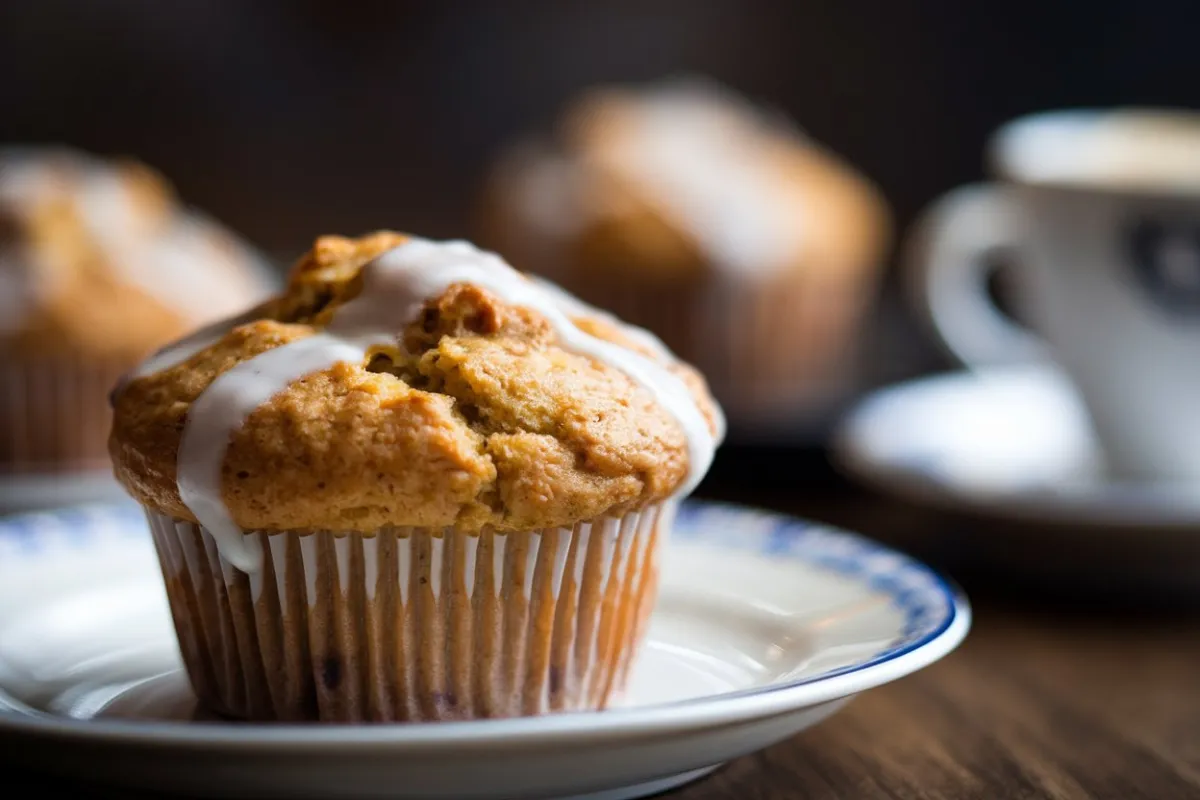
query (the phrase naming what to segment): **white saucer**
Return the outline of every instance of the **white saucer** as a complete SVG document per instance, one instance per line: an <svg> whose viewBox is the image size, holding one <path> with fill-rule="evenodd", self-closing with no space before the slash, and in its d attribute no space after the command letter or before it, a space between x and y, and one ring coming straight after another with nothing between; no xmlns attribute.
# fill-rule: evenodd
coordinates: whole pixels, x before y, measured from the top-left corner
<svg viewBox="0 0 1200 800"><path fill-rule="evenodd" d="M1043 367L1009 367L939 375L884 389L868 397L844 418L833 438L833 454L838 464L859 478L911 499L997 518L1027 522L1076 525L1113 530L1156 528L1200 531L1200 488L1120 482L1106 476L1103 455L1077 392L1062 375ZM1200 553L1200 534L1195 539Z"/></svg>
<svg viewBox="0 0 1200 800"><path fill-rule="evenodd" d="M113 476L111 468L78 472L12 475L0 476L0 514L9 514L72 505L118 501L126 499L127 495Z"/></svg>
<svg viewBox="0 0 1200 800"><path fill-rule="evenodd" d="M541 797L632 798L663 790L702 775L723 762L777 742L829 716L855 694L907 675L947 654L965 637L971 615L965 599L928 567L863 538L792 519L729 506L686 504L666 556L660 602L625 704L620 709L509 720L411 725L253 725L219 721L198 712L181 669L152 545L137 510L125 504L68 509L0 521L0 709L0 759L108 785L242 797L537 798Z"/></svg>

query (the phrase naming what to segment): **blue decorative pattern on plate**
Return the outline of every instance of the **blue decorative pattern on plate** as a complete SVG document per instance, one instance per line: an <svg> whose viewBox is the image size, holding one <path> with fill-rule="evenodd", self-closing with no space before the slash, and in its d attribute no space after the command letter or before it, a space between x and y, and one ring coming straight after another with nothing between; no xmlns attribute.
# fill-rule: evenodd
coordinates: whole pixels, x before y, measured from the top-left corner
<svg viewBox="0 0 1200 800"><path fill-rule="evenodd" d="M768 512L715 503L686 503L680 508L675 535L683 540L714 543L722 547L757 550L763 554L801 560L848 577L862 578L872 589L888 595L905 616L905 624L901 636L876 658L887 658L941 632L952 622L954 610L954 591L943 578L925 565L864 537L824 525Z"/></svg>
<svg viewBox="0 0 1200 800"><path fill-rule="evenodd" d="M902 635L876 658L885 658L939 632L952 622L954 593L944 580L926 566L861 536L822 525L768 512L717 503L686 502L679 509L674 536L679 539L806 561L845 576L862 578L872 589L887 594L906 617ZM26 514L0 520L0 559L41 553L48 549L98 544L109 538L145 537L143 512L133 503L78 507Z"/></svg>
<svg viewBox="0 0 1200 800"><path fill-rule="evenodd" d="M616 800L664 790L709 771L718 762L780 740L825 718L855 694L904 676L944 656L964 638L971 616L966 600L930 568L870 540L821 525L737 506L692 502L681 505L675 533L664 552L659 601L622 707L603 712L418 725L246 725L219 720L199 713L180 667L157 562L141 510L132 503L80 507L0 519L0 752L21 752L28 763L114 785L266 797L505 797L568 795L589 800Z"/></svg>

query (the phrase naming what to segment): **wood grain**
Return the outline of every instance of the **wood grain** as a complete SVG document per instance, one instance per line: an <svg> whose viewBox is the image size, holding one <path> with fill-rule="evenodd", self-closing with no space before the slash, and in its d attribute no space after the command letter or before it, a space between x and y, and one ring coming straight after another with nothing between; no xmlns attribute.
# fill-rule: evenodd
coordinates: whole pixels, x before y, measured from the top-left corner
<svg viewBox="0 0 1200 800"><path fill-rule="evenodd" d="M1200 598L1156 592L1153 585L1115 591L1101 583L1035 580L1031 575L1003 571L976 555L971 538L982 534L969 520L951 518L875 495L808 464L806 492L727 485L714 494L721 499L766 506L862 531L931 561L961 583L975 606L973 628L962 646L943 661L898 682L863 694L827 722L761 753L731 763L708 778L668 796L673 800L875 798L950 800L1008 798L1112 798L1116 800L1200 798Z"/></svg>
<svg viewBox="0 0 1200 800"><path fill-rule="evenodd" d="M1200 797L1200 638L1191 619L1155 624L1136 618L1114 621L1014 613L986 608L978 612L975 629L961 648L944 661L907 679L862 695L835 717L787 742L730 764L707 779L672 795L684 800L881 797L934 799L995 798L1097 798L1162 800Z"/></svg>

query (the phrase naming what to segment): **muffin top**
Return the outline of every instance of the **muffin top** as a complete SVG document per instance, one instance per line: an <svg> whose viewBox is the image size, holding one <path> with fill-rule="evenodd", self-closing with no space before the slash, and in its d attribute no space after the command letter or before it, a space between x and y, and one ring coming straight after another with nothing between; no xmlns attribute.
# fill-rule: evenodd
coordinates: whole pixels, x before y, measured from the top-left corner
<svg viewBox="0 0 1200 800"><path fill-rule="evenodd" d="M262 260L236 237L195 211L180 206L165 180L145 165L130 161L106 161L67 148L0 148L0 349L35 355L76 354L134 360L198 325L227 315L264 299L276 283Z"/></svg>
<svg viewBox="0 0 1200 800"><path fill-rule="evenodd" d="M464 242L435 242L384 231L360 239L322 236L294 268L284 293L234 320L207 328L152 357L114 395L114 426L109 445L118 478L142 504L173 517L193 521L240 540L240 530L376 530L388 526L448 526L510 530L568 525L597 516L637 509L688 491L704 475L722 433L722 416L698 373L678 361L652 336L581 303L550 284L525 277L496 256Z"/></svg>
<svg viewBox="0 0 1200 800"><path fill-rule="evenodd" d="M602 88L585 93L559 120L552 137L523 140L500 160L485 193L483 228L487 242L511 257L532 259L529 268L549 273L567 263L578 269L624 273L649 282L708 270L750 278L791 270L874 268L890 234L890 218L878 191L840 159L806 137L784 117L761 110L725 88L702 79L686 77L640 88Z"/></svg>

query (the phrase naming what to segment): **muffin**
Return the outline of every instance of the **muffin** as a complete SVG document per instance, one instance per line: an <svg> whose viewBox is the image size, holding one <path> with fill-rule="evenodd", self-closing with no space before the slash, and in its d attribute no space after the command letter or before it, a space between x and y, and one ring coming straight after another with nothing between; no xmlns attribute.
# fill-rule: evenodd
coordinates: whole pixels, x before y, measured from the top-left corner
<svg viewBox="0 0 1200 800"><path fill-rule="evenodd" d="M162 177L134 162L108 162L65 148L0 148L0 386L0 477L109 468L106 443L110 425L107 395L114 382L150 352L193 327L261 302L276 282L252 249L200 214L180 206Z"/></svg>
<svg viewBox="0 0 1200 800"><path fill-rule="evenodd" d="M485 186L479 223L481 242L582 297L660 335L675 352L701 369L739 431L756 422L786 421L820 406L852 375L858 328L874 294L880 262L890 237L890 216L876 188L833 154L803 135L783 117L761 110L724 88L696 77L631 88L590 90L566 110L550 135L527 137L502 154Z"/></svg>
<svg viewBox="0 0 1200 800"><path fill-rule="evenodd" d="M293 269L285 291L228 326L211 326L147 361L116 394L110 449L118 479L144 507L157 545L183 659L202 704L226 716L251 720L422 721L501 717L604 708L621 691L655 598L659 552L678 501L703 477L722 434L722 418L701 377L649 336L517 272L500 258L463 242L440 243L384 231L359 239L322 236Z"/></svg>

